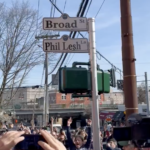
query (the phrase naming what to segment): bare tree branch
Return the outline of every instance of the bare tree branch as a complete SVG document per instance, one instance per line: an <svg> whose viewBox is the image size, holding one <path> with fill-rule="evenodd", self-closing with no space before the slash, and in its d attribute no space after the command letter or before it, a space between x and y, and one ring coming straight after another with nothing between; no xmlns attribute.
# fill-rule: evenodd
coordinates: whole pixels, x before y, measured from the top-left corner
<svg viewBox="0 0 150 150"><path fill-rule="evenodd" d="M140 103L144 102L142 103L146 103L146 94L145 87L145 83L140 83L142 84L137 87L138 97L138 102Z"/></svg>
<svg viewBox="0 0 150 150"><path fill-rule="evenodd" d="M17 92L17 90L13 87L18 87L22 85L23 82L29 73L35 66L43 64L45 59L45 55L43 51L38 47L38 44L41 44L40 41L34 39L37 31L40 33L42 32L41 27L41 21L39 24L37 29L37 11L32 9L27 2L14 1L9 9L2 3L0 3L0 71L2 74L3 79L2 80L0 88L0 105L3 105L3 94L5 90L7 87L11 88L11 95L9 99L8 98L8 103L9 103ZM49 63L52 64L55 59L55 54L53 53L49 55Z"/></svg>

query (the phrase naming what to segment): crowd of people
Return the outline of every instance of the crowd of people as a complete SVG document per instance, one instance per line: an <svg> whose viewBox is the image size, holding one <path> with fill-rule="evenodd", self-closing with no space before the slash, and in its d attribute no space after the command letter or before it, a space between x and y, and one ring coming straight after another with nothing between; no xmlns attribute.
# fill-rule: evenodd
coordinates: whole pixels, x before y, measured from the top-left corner
<svg viewBox="0 0 150 150"><path fill-rule="evenodd" d="M71 130L70 127L72 122L72 118L69 118L67 122L67 126L66 130L60 129L62 130L58 131L57 128L53 128L53 119L51 119L51 125L46 126L48 127L43 127L39 129L33 126L31 127L27 127L22 124L24 123L19 124L16 128L12 123L7 126L4 124L2 127L4 131L5 128L5 132L2 133L0 139L0 150L8 150L8 146L10 149L19 142L23 140L24 138L19 136L26 134L39 134L43 136L46 141L46 143L42 141L39 141L38 144L45 150L65 150L63 149L72 150L92 150L94 149L93 142L93 136L91 126L92 126L92 122L91 120L87 120L87 125L85 129L78 128L75 130ZM127 150L134 150L136 149L134 143L128 142L128 141L123 143L117 144L120 143L116 141L113 137L113 126L104 126L102 131L98 131L100 135L100 140L101 150L122 150L120 149ZM49 126L50 130L46 130L48 129ZM123 126L122 123L121 126ZM3 148L1 146L2 144Z"/></svg>

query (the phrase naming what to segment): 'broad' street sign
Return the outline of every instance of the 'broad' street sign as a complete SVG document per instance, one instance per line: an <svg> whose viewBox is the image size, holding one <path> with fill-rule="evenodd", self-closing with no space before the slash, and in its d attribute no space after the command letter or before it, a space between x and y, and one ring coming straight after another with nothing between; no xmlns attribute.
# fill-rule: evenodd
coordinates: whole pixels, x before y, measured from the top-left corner
<svg viewBox="0 0 150 150"><path fill-rule="evenodd" d="M61 39L44 39L43 42L43 50L46 52L61 53L88 53L89 51L88 43L88 39L84 38L71 39L68 35L63 35Z"/></svg>
<svg viewBox="0 0 150 150"><path fill-rule="evenodd" d="M65 31L87 31L88 29L88 23L87 18L83 17L69 17L69 15L68 14L64 14L60 17L56 18L43 18L43 29L46 30L50 30Z"/></svg>

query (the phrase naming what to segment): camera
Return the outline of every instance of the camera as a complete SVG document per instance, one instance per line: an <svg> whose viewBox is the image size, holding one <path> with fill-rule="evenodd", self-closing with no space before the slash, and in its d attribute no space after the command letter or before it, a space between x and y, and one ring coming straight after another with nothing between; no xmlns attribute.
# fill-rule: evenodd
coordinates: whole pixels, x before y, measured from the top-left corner
<svg viewBox="0 0 150 150"><path fill-rule="evenodd" d="M42 135L21 135L24 136L25 139L17 144L14 148L13 150L43 150L41 146L39 144L38 146L38 141L41 141L46 142L44 138L43 139Z"/></svg>
<svg viewBox="0 0 150 150"><path fill-rule="evenodd" d="M129 125L128 127L118 127L114 128L113 135L114 138L118 141L134 141L136 143L137 147L143 148L146 147L150 147L150 116L141 114L132 114L127 120L127 121Z"/></svg>

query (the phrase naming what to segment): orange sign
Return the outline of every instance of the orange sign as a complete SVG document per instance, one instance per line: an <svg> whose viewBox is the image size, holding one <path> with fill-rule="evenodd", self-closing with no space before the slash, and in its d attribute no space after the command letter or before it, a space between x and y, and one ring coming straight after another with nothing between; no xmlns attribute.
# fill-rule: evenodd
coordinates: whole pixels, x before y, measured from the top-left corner
<svg viewBox="0 0 150 150"><path fill-rule="evenodd" d="M106 120L107 122L111 122L113 120L110 118L106 118Z"/></svg>

